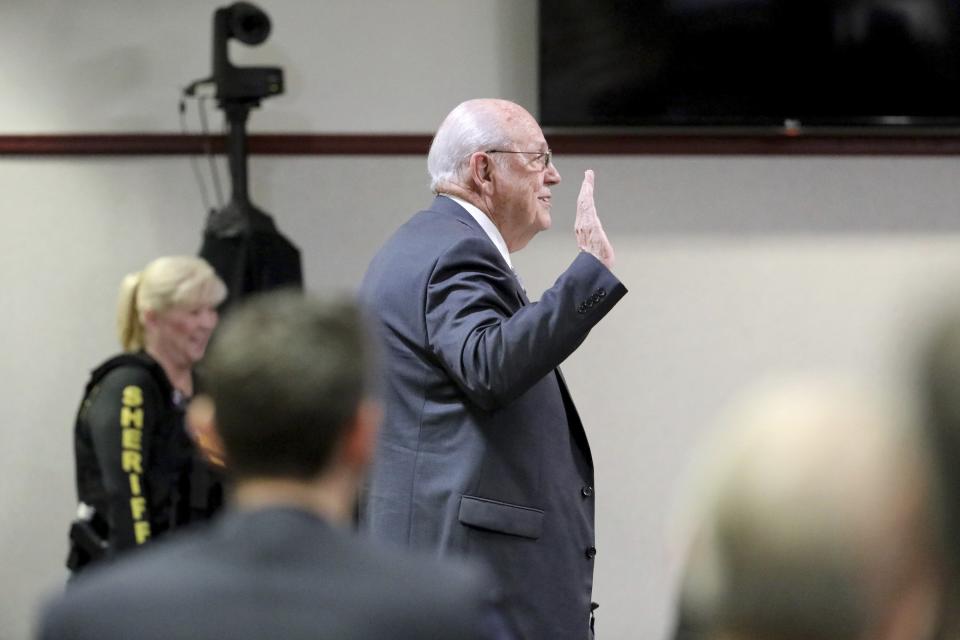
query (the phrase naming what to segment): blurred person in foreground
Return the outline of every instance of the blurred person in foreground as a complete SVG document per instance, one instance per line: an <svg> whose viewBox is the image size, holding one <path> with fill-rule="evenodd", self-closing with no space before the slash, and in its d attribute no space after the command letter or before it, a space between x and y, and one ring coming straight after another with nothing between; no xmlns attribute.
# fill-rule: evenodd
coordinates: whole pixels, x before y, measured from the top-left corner
<svg viewBox="0 0 960 640"><path fill-rule="evenodd" d="M760 387L737 403L700 465L687 518L692 537L680 588L677 640L922 640L932 637L941 595L940 559L935 506L926 455L918 424L904 407L845 383L796 379Z"/></svg>
<svg viewBox="0 0 960 640"><path fill-rule="evenodd" d="M946 542L946 559L947 589L938 639L960 640L960 307L942 312L937 318L920 351L919 370L920 391L924 401L926 433L933 455L939 497L942 505L943 538Z"/></svg>
<svg viewBox="0 0 960 640"><path fill-rule="evenodd" d="M354 304L327 304L289 292L266 294L230 311L204 366L205 393L190 407L190 423L222 454L233 483L230 508L206 528L180 535L101 569L96 567L44 610L39 630L39 638L172 640L226 638L322 639L467 640L480 637L490 620L482 598L488 596L476 575L462 566L444 566L383 551L353 537L349 529L357 491L372 452L381 409L370 396L374 369L364 323Z"/></svg>
<svg viewBox="0 0 960 640"><path fill-rule="evenodd" d="M552 187L562 180L538 123L522 106L504 100L480 99L461 103L448 114L434 137L427 161L435 198L427 209L415 214L389 238L370 263L360 294L380 323L387 361L384 429L361 511L361 526L377 539L446 556L464 556L484 563L493 570L513 623L525 639L580 640L591 636L595 530L594 468L587 435L559 367L627 292L612 270L615 254L596 213L593 171L586 171L578 199L570 252L576 256L538 301L531 302L513 269L511 254L520 251L540 232L551 227Z"/></svg>
<svg viewBox="0 0 960 640"><path fill-rule="evenodd" d="M123 353L108 360L92 371L76 421L74 432L78 516L71 526L68 566L75 573L99 559L112 557L125 550L142 545L192 521L208 517L220 504L216 482L194 448L184 424L185 407L195 391L194 367L203 356L218 319L216 308L226 296L226 287L204 260L191 256L169 256L156 259L139 272L126 276L121 285L118 304L118 331Z"/></svg>

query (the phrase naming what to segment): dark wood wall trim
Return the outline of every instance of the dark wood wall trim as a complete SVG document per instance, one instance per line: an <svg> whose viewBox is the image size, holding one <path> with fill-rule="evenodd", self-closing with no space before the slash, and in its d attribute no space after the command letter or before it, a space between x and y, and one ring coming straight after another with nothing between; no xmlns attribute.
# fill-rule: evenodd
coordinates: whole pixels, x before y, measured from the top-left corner
<svg viewBox="0 0 960 640"><path fill-rule="evenodd" d="M224 153L224 136L183 135L179 134L80 134L50 135L0 135L0 155L180 155L204 153L209 149L215 153ZM248 137L248 149L250 154L293 155L421 155L427 152L431 139L430 135L328 135L306 134L257 134Z"/></svg>
<svg viewBox="0 0 960 640"><path fill-rule="evenodd" d="M944 156L960 155L960 133L915 135L770 135L754 134L732 135L706 134L588 134L548 132L547 136L553 150L558 154L581 155L877 155ZM0 135L0 156L140 155L182 155L204 153L208 148L215 153L223 153L224 141L222 136L163 134L48 134L44 135ZM285 133L281 134L257 134L249 136L249 153L267 155L426 155L430 144L431 134L390 134L338 135Z"/></svg>
<svg viewBox="0 0 960 640"><path fill-rule="evenodd" d="M837 136L827 135L735 135L659 134L617 136L611 135L596 135L556 134L548 137L551 148L558 153L572 154L623 155L821 155L827 156L872 155L960 155L960 135L915 137L880 135Z"/></svg>

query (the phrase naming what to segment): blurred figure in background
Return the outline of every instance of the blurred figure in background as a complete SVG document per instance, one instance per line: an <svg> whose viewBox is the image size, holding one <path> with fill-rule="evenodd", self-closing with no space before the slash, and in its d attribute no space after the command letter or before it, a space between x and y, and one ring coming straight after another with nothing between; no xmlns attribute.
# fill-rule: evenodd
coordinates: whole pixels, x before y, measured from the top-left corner
<svg viewBox="0 0 960 640"><path fill-rule="evenodd" d="M202 357L218 319L216 308L226 297L226 286L204 260L189 255L157 258L139 272L126 276L121 285L118 308L118 331L123 353L108 360L94 370L85 391L74 429L77 490L79 503L78 517L70 529L71 548L67 564L74 573L95 561L147 542L214 510L218 501L205 493L216 484L209 481L204 464L198 459L184 425L185 406L194 393L193 367Z"/></svg>
<svg viewBox="0 0 960 640"><path fill-rule="evenodd" d="M84 576L45 611L38 634L40 638L174 640L232 639L337 640L471 640L499 630L483 580L464 566L442 566L433 559L414 560L396 551L385 551L354 537L349 527L358 490L373 452L381 410L370 392L376 373L364 321L353 303L328 304L288 292L258 296L233 308L204 364L205 393L190 407L189 422L224 452L227 473L232 477L231 506L212 525L180 535Z"/></svg>
<svg viewBox="0 0 960 640"><path fill-rule="evenodd" d="M757 389L736 405L700 467L689 516L692 538L680 589L678 639L747 640L918 640L933 637L941 591L940 560L935 506L927 459L919 428L904 407L841 383L798 379Z"/></svg>

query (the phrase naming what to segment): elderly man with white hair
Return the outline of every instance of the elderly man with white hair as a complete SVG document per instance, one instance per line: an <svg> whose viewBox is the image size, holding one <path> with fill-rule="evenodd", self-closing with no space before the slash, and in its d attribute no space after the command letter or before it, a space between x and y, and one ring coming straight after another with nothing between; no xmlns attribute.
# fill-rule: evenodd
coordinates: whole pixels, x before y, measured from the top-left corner
<svg viewBox="0 0 960 640"><path fill-rule="evenodd" d="M436 200L398 229L372 260L360 291L381 326L388 366L385 382L385 423L361 512L361 525L376 538L443 555L465 556L487 565L496 577L507 614L521 638L582 640L590 635L593 560L595 555L593 465L586 434L558 367L627 291L611 271L615 253L598 219L593 198L593 172L586 172L578 200L575 230L579 254L537 302L531 302L513 270L510 256L551 225L551 187L561 180L540 127L527 111L510 101L486 99L463 102L447 116L435 136L427 161Z"/></svg>

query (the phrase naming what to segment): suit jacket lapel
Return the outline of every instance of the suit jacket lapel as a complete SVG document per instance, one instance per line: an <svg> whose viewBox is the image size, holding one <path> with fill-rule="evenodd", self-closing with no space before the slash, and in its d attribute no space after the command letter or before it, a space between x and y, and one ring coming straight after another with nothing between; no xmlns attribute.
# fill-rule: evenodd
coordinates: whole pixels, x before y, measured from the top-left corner
<svg viewBox="0 0 960 640"><path fill-rule="evenodd" d="M489 237L473 216L455 201L447 197L438 195L431 205L430 210L440 213L453 216L489 241ZM515 292L521 307L531 304L515 271L503 260L501 255L500 259L502 266L512 274L515 285ZM500 256L499 251L494 245L494 251ZM492 247L494 242L490 241Z"/></svg>
<svg viewBox="0 0 960 640"><path fill-rule="evenodd" d="M531 304L522 285L514 272L514 278L516 285L515 292L521 304L521 306L525 306Z"/></svg>

